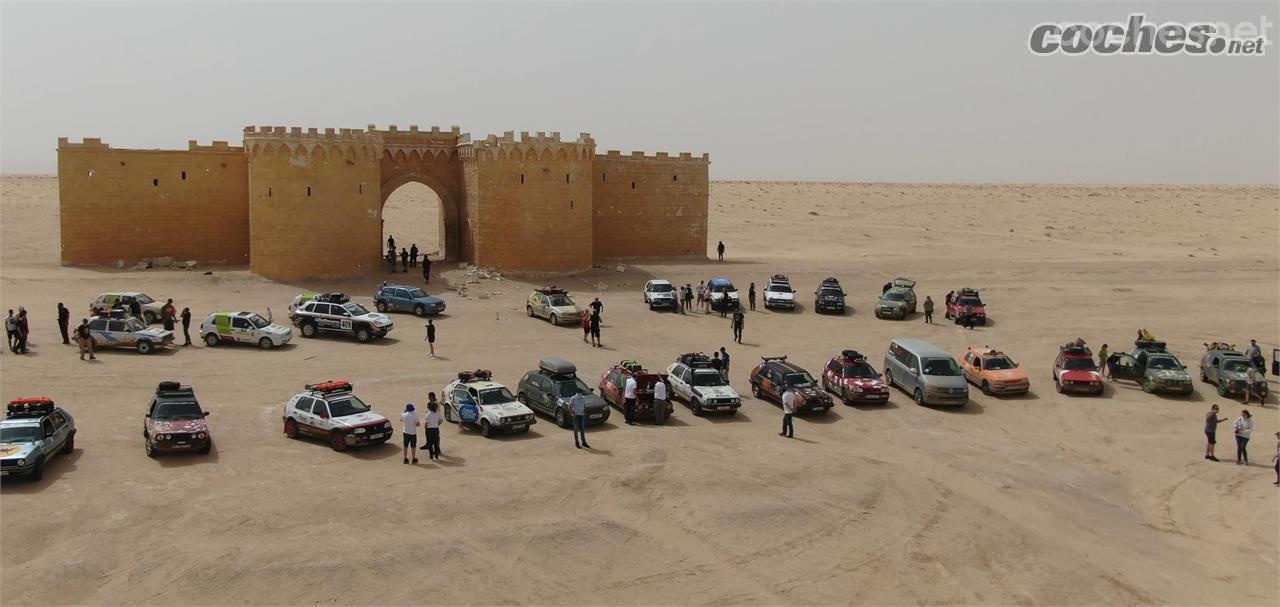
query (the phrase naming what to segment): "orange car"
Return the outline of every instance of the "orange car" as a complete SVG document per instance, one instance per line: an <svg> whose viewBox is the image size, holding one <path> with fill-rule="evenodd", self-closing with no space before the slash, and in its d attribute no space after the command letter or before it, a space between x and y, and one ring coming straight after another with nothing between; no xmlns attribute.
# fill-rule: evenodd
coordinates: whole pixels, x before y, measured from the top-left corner
<svg viewBox="0 0 1280 607"><path fill-rule="evenodd" d="M1000 351L989 348L977 348L969 347L960 363L966 380L980 387L984 394L1009 395L1024 394L1029 391L1029 378L1010 357Z"/></svg>

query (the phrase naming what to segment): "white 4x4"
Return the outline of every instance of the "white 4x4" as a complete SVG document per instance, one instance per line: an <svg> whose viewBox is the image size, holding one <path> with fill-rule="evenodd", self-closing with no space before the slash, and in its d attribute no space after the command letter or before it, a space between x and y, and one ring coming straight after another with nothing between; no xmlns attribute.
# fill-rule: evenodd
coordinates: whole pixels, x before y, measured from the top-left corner
<svg viewBox="0 0 1280 607"><path fill-rule="evenodd" d="M359 342L364 343L376 338L384 337L393 327L393 322L385 315L369 311L360 305L350 301L345 295L339 298L323 301L316 299L304 303L289 314L294 325L298 327L304 337L314 337L320 332L335 332L354 336Z"/></svg>
<svg viewBox="0 0 1280 607"><path fill-rule="evenodd" d="M695 415L701 415L706 412L717 411L735 412L741 405L740 397L724 378L720 371L712 367L709 358L700 354L683 355L667 369L668 382L671 386L674 398L685 401Z"/></svg>
<svg viewBox="0 0 1280 607"><path fill-rule="evenodd" d="M643 293L644 301L651 310L658 307L669 307L675 310L680 306L676 290L668 280L655 279L646 282Z"/></svg>
<svg viewBox="0 0 1280 607"><path fill-rule="evenodd" d="M491 371L478 370L471 372L460 372L457 379L444 388L444 417L446 421L470 425L478 427L482 436L490 437L497 433L507 433L526 432L536 421L533 411L521 402L504 386L491 380Z"/></svg>
<svg viewBox="0 0 1280 607"><path fill-rule="evenodd" d="M352 393L352 385L344 379L306 385L304 391L295 395L285 404L282 414L285 434L292 439L307 435L325 439L335 451L342 451L350 446L380 444L392 437L392 423L381 415L374 412Z"/></svg>

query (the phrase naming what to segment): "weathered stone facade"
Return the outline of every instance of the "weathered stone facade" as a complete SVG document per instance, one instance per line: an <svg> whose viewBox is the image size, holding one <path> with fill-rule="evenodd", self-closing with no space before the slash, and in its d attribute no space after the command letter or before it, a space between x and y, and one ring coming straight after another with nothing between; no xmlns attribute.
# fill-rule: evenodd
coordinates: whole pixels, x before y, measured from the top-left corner
<svg viewBox="0 0 1280 607"><path fill-rule="evenodd" d="M475 141L459 130L379 129L370 124L366 130L245 127L242 148L218 142L202 147L192 140L187 151L114 149L95 138L74 144L59 138L58 154L63 265L101 265L163 255L206 262L248 263L253 272L275 279L338 278L380 271L382 247L382 210L389 195L404 183L419 182L433 189L440 199L445 257L505 270L549 272L581 271L600 259L699 256L707 254L708 156L608 152L597 156L594 141L586 132L569 142L556 133L508 133Z"/></svg>

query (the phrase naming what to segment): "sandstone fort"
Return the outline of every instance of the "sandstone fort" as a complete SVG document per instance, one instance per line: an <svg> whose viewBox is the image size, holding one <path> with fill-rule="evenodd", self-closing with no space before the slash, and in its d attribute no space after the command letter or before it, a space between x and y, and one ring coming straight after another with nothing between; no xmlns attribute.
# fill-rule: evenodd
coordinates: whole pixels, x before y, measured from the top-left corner
<svg viewBox="0 0 1280 607"><path fill-rule="evenodd" d="M91 137L77 143L59 138L58 161L63 265L103 265L155 256L248 266L252 272L278 280L347 277L379 271L384 244L383 207L396 188L413 181L430 187L440 198L445 261L459 260L510 271L559 272L582 270L603 259L704 256L707 249L709 157L689 154L596 152L595 142L587 132L567 141L557 133L507 133L474 141L459 129L379 129L370 124L367 129L304 129L296 127L245 127L242 147L217 140L206 146L191 140L187 150L117 149Z"/></svg>

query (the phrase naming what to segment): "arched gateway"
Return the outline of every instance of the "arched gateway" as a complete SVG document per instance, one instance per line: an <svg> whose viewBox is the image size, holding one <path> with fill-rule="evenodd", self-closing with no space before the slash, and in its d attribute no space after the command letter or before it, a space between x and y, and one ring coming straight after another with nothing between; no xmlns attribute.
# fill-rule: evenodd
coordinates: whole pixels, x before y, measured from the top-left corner
<svg viewBox="0 0 1280 607"><path fill-rule="evenodd" d="M114 149L94 138L78 143L58 140L63 264L104 264L160 256L209 262L248 263L253 272L278 280L342 278L381 271L382 217L387 197L410 181L428 186L440 197L446 258L512 271L564 272L589 268L596 259L699 256L707 254L708 156L595 153L595 141L587 134L562 142L559 133L508 133L475 141L458 130L378 129L371 124L366 130L245 127L243 148L219 142L203 147L192 141L186 151Z"/></svg>

